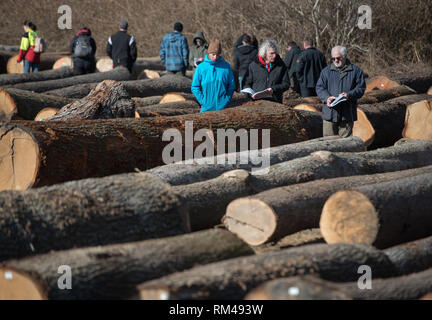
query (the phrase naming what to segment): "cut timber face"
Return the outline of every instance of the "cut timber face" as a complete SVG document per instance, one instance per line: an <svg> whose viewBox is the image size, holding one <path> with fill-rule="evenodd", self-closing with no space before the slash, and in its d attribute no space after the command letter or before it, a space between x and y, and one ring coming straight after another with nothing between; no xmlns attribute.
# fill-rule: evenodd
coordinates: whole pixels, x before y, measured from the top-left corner
<svg viewBox="0 0 432 320"><path fill-rule="evenodd" d="M73 61L71 57L65 56L67 57L63 57L57 60L56 61L54 64L52 69L57 69L63 67L73 67Z"/></svg>
<svg viewBox="0 0 432 320"><path fill-rule="evenodd" d="M276 215L273 209L265 203L257 199L243 198L232 201L228 206L223 221L227 229L238 236L248 244L256 246L265 243L274 232L276 227Z"/></svg>
<svg viewBox="0 0 432 320"><path fill-rule="evenodd" d="M432 140L432 100L424 100L416 103L412 104L407 107L405 118L405 125L402 134L403 138L415 139L419 139Z"/></svg>
<svg viewBox="0 0 432 320"><path fill-rule="evenodd" d="M96 69L100 72L104 72L109 71L113 69L113 62L111 58L107 57L99 58L96 64Z"/></svg>
<svg viewBox="0 0 432 320"><path fill-rule="evenodd" d="M146 69L141 72L141 73L138 77L138 79L155 79L160 78L160 74L156 71L151 70L147 69Z"/></svg>
<svg viewBox="0 0 432 320"><path fill-rule="evenodd" d="M25 190L31 187L35 181L39 167L39 149L36 142L31 135L22 129L18 128L13 128L14 129L5 132L0 129L0 190ZM21 168L20 170L16 170L16 168Z"/></svg>
<svg viewBox="0 0 432 320"><path fill-rule="evenodd" d="M35 121L40 121L46 119L55 115L59 112L59 109L55 108L44 108L37 114L34 120Z"/></svg>
<svg viewBox="0 0 432 320"><path fill-rule="evenodd" d="M18 55L14 55L8 59L7 66L7 73L22 73L24 72L23 61L22 61L19 63L17 63L17 61Z"/></svg>
<svg viewBox="0 0 432 320"><path fill-rule="evenodd" d="M365 114L361 109L357 108L357 118L358 120L354 122L353 133L353 135L358 137L361 138L365 145L367 147L371 145L374 139L375 135L375 131L372 125Z"/></svg>
<svg viewBox="0 0 432 320"><path fill-rule="evenodd" d="M161 101L160 99L159 104L167 103L172 102L182 101L186 101L186 98L179 94L175 93L168 93L164 95L163 94Z"/></svg>
<svg viewBox="0 0 432 320"><path fill-rule="evenodd" d="M400 84L394 81L389 79L388 77L382 76L378 76L369 80L367 83L365 92L369 92L375 90L384 90L391 89L400 85Z"/></svg>
<svg viewBox="0 0 432 320"><path fill-rule="evenodd" d="M294 107L294 110L302 110L316 112L322 112L315 107L313 105L307 104L301 103L303 104L300 104Z"/></svg>
<svg viewBox="0 0 432 320"><path fill-rule="evenodd" d="M47 298L43 291L42 286L36 282L28 276L12 270L4 268L0 268L0 288L3 288L0 291L0 300L46 300Z"/></svg>
<svg viewBox="0 0 432 320"><path fill-rule="evenodd" d="M365 244L372 245L375 241L378 233L379 225L378 215L373 205L367 197L360 192L347 190L349 191L339 191L332 195L326 202L323 208L320 223L321 233L328 244L344 242Z"/></svg>
<svg viewBox="0 0 432 320"><path fill-rule="evenodd" d="M14 100L9 94L9 93L2 89L0 89L0 121L6 121L11 119L18 111L17 106Z"/></svg>
<svg viewBox="0 0 432 320"><path fill-rule="evenodd" d="M427 94L428 95L432 95L432 86L428 89Z"/></svg>

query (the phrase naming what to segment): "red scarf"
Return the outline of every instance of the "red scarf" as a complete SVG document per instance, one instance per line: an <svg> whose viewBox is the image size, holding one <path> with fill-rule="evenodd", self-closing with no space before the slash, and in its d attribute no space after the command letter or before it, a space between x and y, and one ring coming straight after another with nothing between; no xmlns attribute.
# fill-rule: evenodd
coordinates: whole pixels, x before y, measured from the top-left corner
<svg viewBox="0 0 432 320"><path fill-rule="evenodd" d="M270 62L268 65L260 55L258 55L259 60L261 64L265 67L268 72L270 72L271 68L272 68L272 64Z"/></svg>

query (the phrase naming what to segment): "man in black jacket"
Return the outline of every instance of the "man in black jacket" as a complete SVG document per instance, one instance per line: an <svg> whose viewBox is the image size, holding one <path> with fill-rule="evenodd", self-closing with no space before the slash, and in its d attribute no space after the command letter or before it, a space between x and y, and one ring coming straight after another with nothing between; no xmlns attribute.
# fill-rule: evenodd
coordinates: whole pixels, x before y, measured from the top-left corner
<svg viewBox="0 0 432 320"><path fill-rule="evenodd" d="M263 42L259 49L258 55L254 61L249 64L248 71L245 77L245 88L250 88L256 92L263 91L263 90L267 91L268 95L265 99L266 99L282 103L283 96L283 92L289 89L289 78L286 66L278 53L278 47L275 41L271 40L268 40Z"/></svg>
<svg viewBox="0 0 432 320"><path fill-rule="evenodd" d="M253 38L248 34L244 34L242 37L242 44L235 48L234 53L234 70L238 75L239 87L241 91L243 87L243 79L247 72L249 65L252 61L256 59L258 52L258 48L252 44Z"/></svg>
<svg viewBox="0 0 432 320"><path fill-rule="evenodd" d="M299 80L301 95L303 97L316 96L315 87L321 72L327 65L326 60L324 54L312 46L312 40L308 39L303 40L303 45L305 50L301 52L297 61L296 72L297 70L297 79Z"/></svg>
<svg viewBox="0 0 432 320"><path fill-rule="evenodd" d="M72 40L70 44L70 51L72 54L74 72L79 75L84 74L91 73L95 72L96 68L96 62L95 55L96 49L96 44L95 40L91 36L91 32L89 28L85 27L78 31L76 36Z"/></svg>
<svg viewBox="0 0 432 320"><path fill-rule="evenodd" d="M300 93L300 90L297 78L296 77L296 62L301 52L301 50L299 46L294 41L290 41L287 46L287 51L284 60L284 62L288 70L288 72L290 80L290 84L291 88L293 88L295 92Z"/></svg>
<svg viewBox="0 0 432 320"><path fill-rule="evenodd" d="M113 61L113 66L114 68L120 65L127 68L131 71L133 65L137 58L137 50L136 45L135 38L127 33L128 25L127 21L122 21L119 26L119 31L115 34L109 37L106 50L108 55Z"/></svg>

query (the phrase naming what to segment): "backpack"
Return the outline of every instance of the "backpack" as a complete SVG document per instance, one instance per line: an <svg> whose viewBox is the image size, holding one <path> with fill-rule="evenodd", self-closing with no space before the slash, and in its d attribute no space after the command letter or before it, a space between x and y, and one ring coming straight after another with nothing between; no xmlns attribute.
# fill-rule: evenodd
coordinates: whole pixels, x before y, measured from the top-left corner
<svg viewBox="0 0 432 320"><path fill-rule="evenodd" d="M36 53L42 53L46 51L46 43L44 39L42 38L37 34L35 38L35 43L34 50L32 50Z"/></svg>
<svg viewBox="0 0 432 320"><path fill-rule="evenodd" d="M78 37L75 44L74 52L74 56L80 58L86 58L90 57L92 53L92 49L91 45L90 38L89 36L78 36Z"/></svg>

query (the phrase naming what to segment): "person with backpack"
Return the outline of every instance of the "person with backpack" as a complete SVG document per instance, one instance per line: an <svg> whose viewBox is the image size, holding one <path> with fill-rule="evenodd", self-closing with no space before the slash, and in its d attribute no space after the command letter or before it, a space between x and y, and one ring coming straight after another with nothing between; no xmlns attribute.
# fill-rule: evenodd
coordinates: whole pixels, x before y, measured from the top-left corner
<svg viewBox="0 0 432 320"><path fill-rule="evenodd" d="M31 22L26 20L23 25L24 30L25 32L21 39L20 49L17 60L17 63L21 63L22 60L24 64L24 73L34 72L38 72L40 64L40 57L41 53L45 50L45 43L38 33L36 31L36 26Z"/></svg>
<svg viewBox="0 0 432 320"><path fill-rule="evenodd" d="M73 65L74 70L76 74L84 74L91 73L95 72L96 68L96 64L95 53L97 48L95 40L91 36L91 30L87 26L78 31L76 35L72 40L70 44L70 52L72 53Z"/></svg>
<svg viewBox="0 0 432 320"><path fill-rule="evenodd" d="M133 65L137 58L137 50L135 38L127 33L128 25L128 21L122 21L119 25L119 31L113 35L109 37L106 49L107 54L113 61L113 67L122 66L127 67L131 73Z"/></svg>

